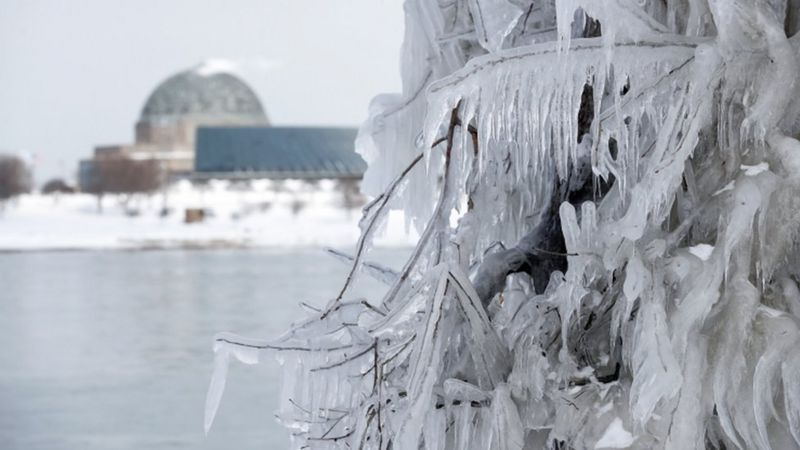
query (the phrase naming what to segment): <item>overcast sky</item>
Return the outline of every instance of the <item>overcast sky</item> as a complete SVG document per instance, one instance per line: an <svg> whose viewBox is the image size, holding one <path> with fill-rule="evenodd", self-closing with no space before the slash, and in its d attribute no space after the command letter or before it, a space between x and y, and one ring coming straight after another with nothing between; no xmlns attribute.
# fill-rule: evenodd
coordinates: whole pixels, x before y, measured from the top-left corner
<svg viewBox="0 0 800 450"><path fill-rule="evenodd" d="M400 89L399 54L403 30L402 0L1 0L0 13L0 152L27 152L36 156L36 177L39 184L52 176L74 177L78 158L90 156L94 144L132 143L134 124L149 93L167 76L211 58L231 59L241 63L241 75L257 91L273 125L358 125L365 117L370 97L382 92L395 92Z"/></svg>

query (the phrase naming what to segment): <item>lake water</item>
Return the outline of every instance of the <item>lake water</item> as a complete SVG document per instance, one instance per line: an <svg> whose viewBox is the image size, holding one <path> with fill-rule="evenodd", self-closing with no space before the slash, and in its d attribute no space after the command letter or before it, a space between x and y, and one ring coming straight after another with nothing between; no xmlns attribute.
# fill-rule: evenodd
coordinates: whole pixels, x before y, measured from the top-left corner
<svg viewBox="0 0 800 450"><path fill-rule="evenodd" d="M212 336L220 330L261 337L276 336L301 316L298 300L321 305L340 287L348 267L317 250L257 251L225 251L12 253L0 254L0 332L4 338L0 351L0 449L283 449L288 443L285 433L272 417L280 387L280 368L268 354L258 366L231 365L226 392L212 430L206 438L203 433L204 398L213 367ZM399 250L373 251L374 259L398 268L407 252ZM356 293L373 296L381 293L384 287L363 277Z"/></svg>

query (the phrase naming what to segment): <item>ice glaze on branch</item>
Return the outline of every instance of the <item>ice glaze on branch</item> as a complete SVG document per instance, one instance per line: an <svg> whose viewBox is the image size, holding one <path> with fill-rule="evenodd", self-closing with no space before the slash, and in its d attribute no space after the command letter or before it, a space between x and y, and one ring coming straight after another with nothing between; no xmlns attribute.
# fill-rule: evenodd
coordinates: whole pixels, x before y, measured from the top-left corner
<svg viewBox="0 0 800 450"><path fill-rule="evenodd" d="M429 89L430 93L433 94L463 82L482 71L526 60L532 61L547 55L556 55L560 52L558 42L546 42L523 47L519 47L472 59L466 64L464 68L447 77L432 83ZM625 42L615 42L612 49L625 50L673 50L683 52L688 60L693 54L693 49L698 45L709 40L704 38L692 38L674 35L670 35L647 41ZM582 38L572 39L567 54L572 58L580 58L583 54L607 51L604 41L599 38Z"/></svg>
<svg viewBox="0 0 800 450"><path fill-rule="evenodd" d="M800 303L800 213L800 143L798 61L799 38L786 39L786 30L797 30L797 16L785 1L539 0L406 0L407 38L403 48L404 95L378 97L371 107L371 118L360 131L358 148L370 165L361 187L377 199L367 208L355 256L343 288L327 309L309 308L308 317L283 336L264 345L241 338L216 340L217 368L209 393L208 418L213 418L229 356L253 364L259 350L278 346L286 374L279 420L292 431L294 448L394 450L493 448L498 450L619 448L673 450L715 448L800 449ZM400 272L364 263L371 239L389 205L401 207L423 237ZM350 285L360 269L392 284L384 299L347 300Z"/></svg>

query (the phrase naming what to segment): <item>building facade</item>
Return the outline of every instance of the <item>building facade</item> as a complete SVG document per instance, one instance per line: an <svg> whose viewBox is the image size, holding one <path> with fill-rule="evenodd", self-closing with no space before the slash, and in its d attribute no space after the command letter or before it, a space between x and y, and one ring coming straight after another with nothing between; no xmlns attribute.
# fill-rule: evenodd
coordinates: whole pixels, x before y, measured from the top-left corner
<svg viewBox="0 0 800 450"><path fill-rule="evenodd" d="M147 99L135 127L135 142L130 144L103 145L95 147L92 158L80 161L78 171L79 187L86 192L98 192L101 168L109 166L109 160L156 160L166 178L198 180L220 179L243 180L259 178L282 179L326 179L359 180L366 169L366 164L354 150L356 129L325 127L272 127L257 95L247 84L234 74L201 65L170 77L157 86Z"/></svg>
<svg viewBox="0 0 800 450"><path fill-rule="evenodd" d="M357 132L355 128L313 127L200 127L197 133L194 174L193 179L228 179L232 180L251 179L303 179L307 180L330 179L359 180L366 169L366 162L353 150Z"/></svg>
<svg viewBox="0 0 800 450"><path fill-rule="evenodd" d="M147 99L135 127L135 143L96 146L92 157L79 163L79 184L82 190L90 191L97 178L98 162L114 158L124 158L136 160L157 160L169 178L189 177L194 167L196 129L203 126L268 126L269 122L259 98L251 88L237 76L227 72L209 70L204 64L195 68L183 71L168 78L156 87Z"/></svg>

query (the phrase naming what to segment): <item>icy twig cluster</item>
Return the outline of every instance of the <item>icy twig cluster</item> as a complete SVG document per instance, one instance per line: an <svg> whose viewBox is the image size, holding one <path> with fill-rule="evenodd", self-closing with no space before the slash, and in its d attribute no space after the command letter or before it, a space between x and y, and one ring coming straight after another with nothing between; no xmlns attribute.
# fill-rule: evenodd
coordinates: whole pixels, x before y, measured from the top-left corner
<svg viewBox="0 0 800 450"><path fill-rule="evenodd" d="M291 431L295 448L445 449L591 449L800 448L800 192L800 133L798 92L799 6L794 0L407 0L403 67L404 95L376 97L357 145L370 164L363 188L376 198L365 210L355 256L337 255L353 264L344 286L324 310L309 309L309 317L272 342L222 334L216 339L218 365L210 391L207 418L213 419L230 355L251 364L262 350L277 351L287 373L278 418ZM388 209L402 207L422 238L404 267L397 271L366 261L371 241ZM383 299L352 299L348 289L360 271L389 284Z"/></svg>

